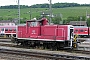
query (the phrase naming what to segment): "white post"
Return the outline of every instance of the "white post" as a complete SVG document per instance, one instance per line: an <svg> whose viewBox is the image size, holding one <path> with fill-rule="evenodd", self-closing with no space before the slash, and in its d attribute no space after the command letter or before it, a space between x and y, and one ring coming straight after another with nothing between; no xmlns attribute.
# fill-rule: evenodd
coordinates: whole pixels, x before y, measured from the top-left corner
<svg viewBox="0 0 90 60"><path fill-rule="evenodd" d="M71 37L70 44L71 42L70 47L72 47L73 35L71 33Z"/></svg>
<svg viewBox="0 0 90 60"><path fill-rule="evenodd" d="M50 20L49 24L51 24L52 20L52 0L47 0L51 3L49 4L50 16Z"/></svg>
<svg viewBox="0 0 90 60"><path fill-rule="evenodd" d="M18 0L18 22L20 25L20 0Z"/></svg>

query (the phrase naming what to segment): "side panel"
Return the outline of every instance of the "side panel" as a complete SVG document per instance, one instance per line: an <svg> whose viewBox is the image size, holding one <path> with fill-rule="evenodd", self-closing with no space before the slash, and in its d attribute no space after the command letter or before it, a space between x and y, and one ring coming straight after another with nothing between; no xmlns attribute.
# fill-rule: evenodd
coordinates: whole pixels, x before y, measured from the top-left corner
<svg viewBox="0 0 90 60"><path fill-rule="evenodd" d="M47 25L49 26L45 25L47 26L43 26L39 27L41 26L35 27L28 27L22 26L18 26L18 38L30 38L28 39L33 38L34 38L35 41L35 39L38 40L53 41L63 41L71 39L70 38L70 27L69 29L68 25Z"/></svg>
<svg viewBox="0 0 90 60"><path fill-rule="evenodd" d="M57 26L58 25L47 25L45 26L41 26L41 36L37 37L40 39L46 39L46 41L50 40L48 41L52 40L52 41L56 40L55 36L56 37L57 30L56 32Z"/></svg>
<svg viewBox="0 0 90 60"><path fill-rule="evenodd" d="M26 27L24 26L18 26L18 36L17 34L18 38L25 38L26 36Z"/></svg>
<svg viewBox="0 0 90 60"><path fill-rule="evenodd" d="M67 40L68 32L68 26L63 26L65 25L60 26L60 24L57 29L57 35L56 39L59 40Z"/></svg>
<svg viewBox="0 0 90 60"><path fill-rule="evenodd" d="M55 25L50 25L52 26L42 26L41 29L41 35L48 36L55 36L56 34L57 25L53 26Z"/></svg>

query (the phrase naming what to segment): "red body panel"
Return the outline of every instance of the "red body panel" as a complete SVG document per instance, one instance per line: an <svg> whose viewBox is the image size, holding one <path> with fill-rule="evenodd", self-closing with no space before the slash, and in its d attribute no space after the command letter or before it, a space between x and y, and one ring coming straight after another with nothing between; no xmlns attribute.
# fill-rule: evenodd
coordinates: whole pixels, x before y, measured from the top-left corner
<svg viewBox="0 0 90 60"><path fill-rule="evenodd" d="M60 40L60 39L63 40L67 40L68 33L69 31L68 30L68 26L63 26L65 25L61 26L58 26L57 33L57 39Z"/></svg>
<svg viewBox="0 0 90 60"><path fill-rule="evenodd" d="M47 36L45 35L50 36L56 36L56 31L57 33L56 28L57 30L57 25L53 26L55 25L48 26L50 25L46 26L42 26L41 29L42 33L41 31L41 35L43 35Z"/></svg>
<svg viewBox="0 0 90 60"><path fill-rule="evenodd" d="M24 26L18 26L18 37L26 38L24 37L28 36L26 34L26 27Z"/></svg>
<svg viewBox="0 0 90 60"><path fill-rule="evenodd" d="M60 25L45 25L47 26L43 26L39 27L41 26L35 27L30 27L22 26L18 26L18 38L33 38L41 39L45 39L49 40L47 39L56 40L69 40L67 39L68 33L68 26Z"/></svg>

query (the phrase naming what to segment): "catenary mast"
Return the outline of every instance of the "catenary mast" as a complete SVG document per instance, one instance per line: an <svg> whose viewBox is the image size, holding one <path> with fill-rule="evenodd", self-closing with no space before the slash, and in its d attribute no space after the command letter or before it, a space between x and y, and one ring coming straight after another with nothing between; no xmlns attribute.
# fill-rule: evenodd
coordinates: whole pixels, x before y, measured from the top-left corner
<svg viewBox="0 0 90 60"><path fill-rule="evenodd" d="M50 22L49 20L50 24L49 22L50 25L52 21L52 0L47 0L50 2L49 6L50 16Z"/></svg>
<svg viewBox="0 0 90 60"><path fill-rule="evenodd" d="M20 0L18 0L18 24L20 24Z"/></svg>

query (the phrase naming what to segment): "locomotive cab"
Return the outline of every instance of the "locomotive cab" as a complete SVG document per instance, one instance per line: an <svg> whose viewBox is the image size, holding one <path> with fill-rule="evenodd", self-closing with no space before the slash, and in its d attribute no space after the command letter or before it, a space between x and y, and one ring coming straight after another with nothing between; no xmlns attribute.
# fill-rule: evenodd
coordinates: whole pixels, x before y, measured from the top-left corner
<svg viewBox="0 0 90 60"><path fill-rule="evenodd" d="M26 25L27 23L27 26L33 26L31 27L40 26L48 25L48 20L45 18L40 19L42 20L31 20L27 21Z"/></svg>

